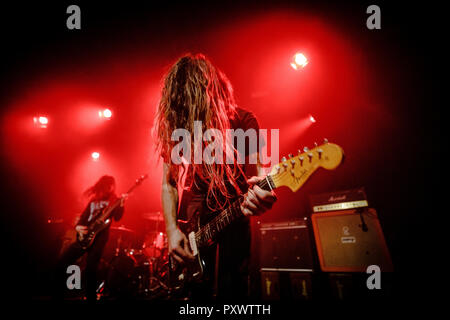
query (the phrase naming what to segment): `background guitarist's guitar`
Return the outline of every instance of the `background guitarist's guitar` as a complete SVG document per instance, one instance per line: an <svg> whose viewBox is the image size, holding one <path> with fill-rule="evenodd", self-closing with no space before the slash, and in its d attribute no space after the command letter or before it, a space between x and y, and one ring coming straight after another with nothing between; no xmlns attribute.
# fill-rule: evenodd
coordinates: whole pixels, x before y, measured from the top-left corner
<svg viewBox="0 0 450 320"><path fill-rule="evenodd" d="M227 226L243 216L240 207L244 197L240 197L226 209L220 212L208 216L212 217L206 222L202 221L198 215L192 217L187 223L179 222L179 228L185 234L188 239L191 250L195 258L193 261L186 261L182 265L171 257L169 257L169 282L172 292L176 292L181 290L187 282L194 281L201 281L205 270L205 262L202 258L201 252L211 245L223 231ZM288 159L283 157L282 162L272 167L271 172L262 180L256 185L265 190L273 190L282 186L288 187L295 193L318 168L324 168L329 170L333 170L342 162L344 154L342 148L325 140L325 143L310 150L306 148L295 157L290 155Z"/></svg>
<svg viewBox="0 0 450 320"><path fill-rule="evenodd" d="M103 230L111 224L112 220L112 214L115 209L120 206L121 201L129 195L135 188L141 184L143 180L149 176L146 174L138 178L132 187L112 204L107 207L99 210L102 211L95 213L96 218L89 222L87 226L89 231L84 235L77 234L77 240L80 246L84 249L86 249L90 247L98 233Z"/></svg>

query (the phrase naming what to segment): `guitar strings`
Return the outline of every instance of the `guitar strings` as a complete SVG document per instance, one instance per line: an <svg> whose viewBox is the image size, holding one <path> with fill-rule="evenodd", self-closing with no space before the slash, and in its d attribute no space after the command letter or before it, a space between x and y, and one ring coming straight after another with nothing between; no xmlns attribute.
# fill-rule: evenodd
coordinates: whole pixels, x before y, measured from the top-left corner
<svg viewBox="0 0 450 320"><path fill-rule="evenodd" d="M223 222L225 217L229 217L229 215L226 215L227 210L231 212L229 213L233 213L232 210L233 206L234 206L243 199L243 197L239 197L241 198L237 200L231 204L231 206L223 211L215 217L204 226L200 228L196 233L195 231L195 237L197 241L203 241L202 236L203 234L207 234L208 238L212 238L210 226L212 224L219 225L219 220L221 224ZM262 179L257 185L262 188L267 188L265 187L270 186L267 179ZM273 182L277 182L281 177L279 177L280 174L273 176L269 174L265 177L270 177ZM280 173L284 175L285 172ZM205 229L208 228L208 230ZM234 214L233 217L234 219Z"/></svg>

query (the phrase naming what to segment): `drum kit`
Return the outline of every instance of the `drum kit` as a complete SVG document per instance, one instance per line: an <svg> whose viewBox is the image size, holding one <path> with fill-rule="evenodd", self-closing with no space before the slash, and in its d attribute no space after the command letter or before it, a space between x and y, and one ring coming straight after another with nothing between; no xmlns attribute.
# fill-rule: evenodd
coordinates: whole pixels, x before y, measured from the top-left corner
<svg viewBox="0 0 450 320"><path fill-rule="evenodd" d="M104 280L98 288L97 292L100 298L136 297L149 298L166 296L169 290L168 285L168 252L167 237L164 231L164 221L161 212L149 212L142 215L144 222L143 234L137 234L135 231L124 226L114 227L110 227L110 239L104 253L101 268Z"/></svg>

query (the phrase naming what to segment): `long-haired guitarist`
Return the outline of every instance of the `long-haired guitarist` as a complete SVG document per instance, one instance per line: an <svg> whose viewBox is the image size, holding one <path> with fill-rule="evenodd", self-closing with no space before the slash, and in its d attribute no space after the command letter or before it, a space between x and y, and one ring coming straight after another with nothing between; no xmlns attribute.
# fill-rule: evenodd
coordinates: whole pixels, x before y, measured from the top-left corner
<svg viewBox="0 0 450 320"><path fill-rule="evenodd" d="M96 295L97 269L104 249L109 237L109 224L106 228L98 233L93 242L87 249L83 249L78 240L74 242L62 253L57 266L56 282L57 289L56 293L62 295L65 281L63 278L66 268L77 261L81 256L87 252L86 269L85 268L86 280L86 294L88 300L96 300ZM86 208L82 213L75 227L77 234L77 239L81 239L87 235L88 231L87 225L106 209L119 199L115 193L115 181L114 177L108 175L104 175L92 186L83 193L89 199ZM120 205L115 208L112 213L112 217L116 221L120 220L124 211L124 203L125 197L121 197Z"/></svg>
<svg viewBox="0 0 450 320"><path fill-rule="evenodd" d="M194 55L189 54L180 58L170 69L165 77L155 124L158 151L163 159L162 202L171 257L180 263L193 259L187 236L177 227L177 219L186 220L197 214L203 216L225 209L239 196L244 195L244 200L240 207L244 217L230 226L205 256L212 263L208 264L206 273L210 275L202 284L193 286L190 291L192 298L205 299L215 296L219 298L245 298L248 291L248 267L250 251L250 229L249 216L258 215L271 208L276 199L275 193L258 188L255 184L262 179L262 168L258 165L239 165L236 160L238 152L233 144L234 163L196 163L193 159L195 153L191 151L191 159L185 159L187 164L178 165L171 161L172 148L179 142L171 140L171 136L175 129L184 128L191 134L191 141L194 142L194 121L201 121L203 133L209 129L217 129L225 138L227 129L259 129L258 123L254 115L236 105L231 84L224 74L218 69L202 54ZM246 159L250 156L246 147L246 154L239 154ZM183 196L179 202L179 193Z"/></svg>

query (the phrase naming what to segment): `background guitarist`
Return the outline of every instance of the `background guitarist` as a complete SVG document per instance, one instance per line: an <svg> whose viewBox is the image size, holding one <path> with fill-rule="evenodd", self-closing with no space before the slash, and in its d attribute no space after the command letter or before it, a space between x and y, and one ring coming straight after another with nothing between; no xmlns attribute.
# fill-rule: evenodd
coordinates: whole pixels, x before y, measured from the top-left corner
<svg viewBox="0 0 450 320"><path fill-rule="evenodd" d="M248 292L248 267L250 251L250 229L249 216L260 214L271 208L276 199L275 194L253 185L262 179L263 173L259 165L218 164L195 164L191 157L189 165L175 165L171 160L171 152L176 142L171 140L171 134L175 129L184 128L190 132L192 142L194 121L202 121L204 133L207 129L213 128L221 131L223 137L226 137L226 129L259 129L258 123L253 114L236 106L231 85L226 76L202 55L187 55L182 57L171 67L164 80L164 84L155 123L155 132L157 136L157 148L163 160L162 201L170 254L174 259L181 263L193 257L186 237L177 226L177 219L187 220L196 214L206 216L214 211L223 210L239 196L243 194L245 199L240 208L245 217L231 225L219 240L217 246L212 246L210 252L202 254L203 258L207 257L209 261L206 272L210 275L208 280L199 285L193 285L190 289L192 299L211 299L215 294L219 298L245 298ZM249 153L238 155L247 158ZM179 205L179 193L183 195Z"/></svg>
<svg viewBox="0 0 450 320"><path fill-rule="evenodd" d="M77 241L73 242L62 254L58 262L56 273L56 279L57 293L62 299L66 276L65 271L68 266L76 262L83 254L87 252L87 256L85 273L86 277L86 292L88 300L96 300L96 293L97 279L96 275L98 266L104 249L109 237L109 227L99 232L91 246L87 249L83 250ZM94 219L101 213L103 209L114 203L118 198L115 193L115 180L113 176L105 175L100 178L94 185L87 189L83 194L89 198L87 206L81 215L75 227L76 232L82 237L87 233L87 224ZM113 215L115 221L121 220L124 210L124 202L125 198L122 198L120 205L114 210Z"/></svg>

